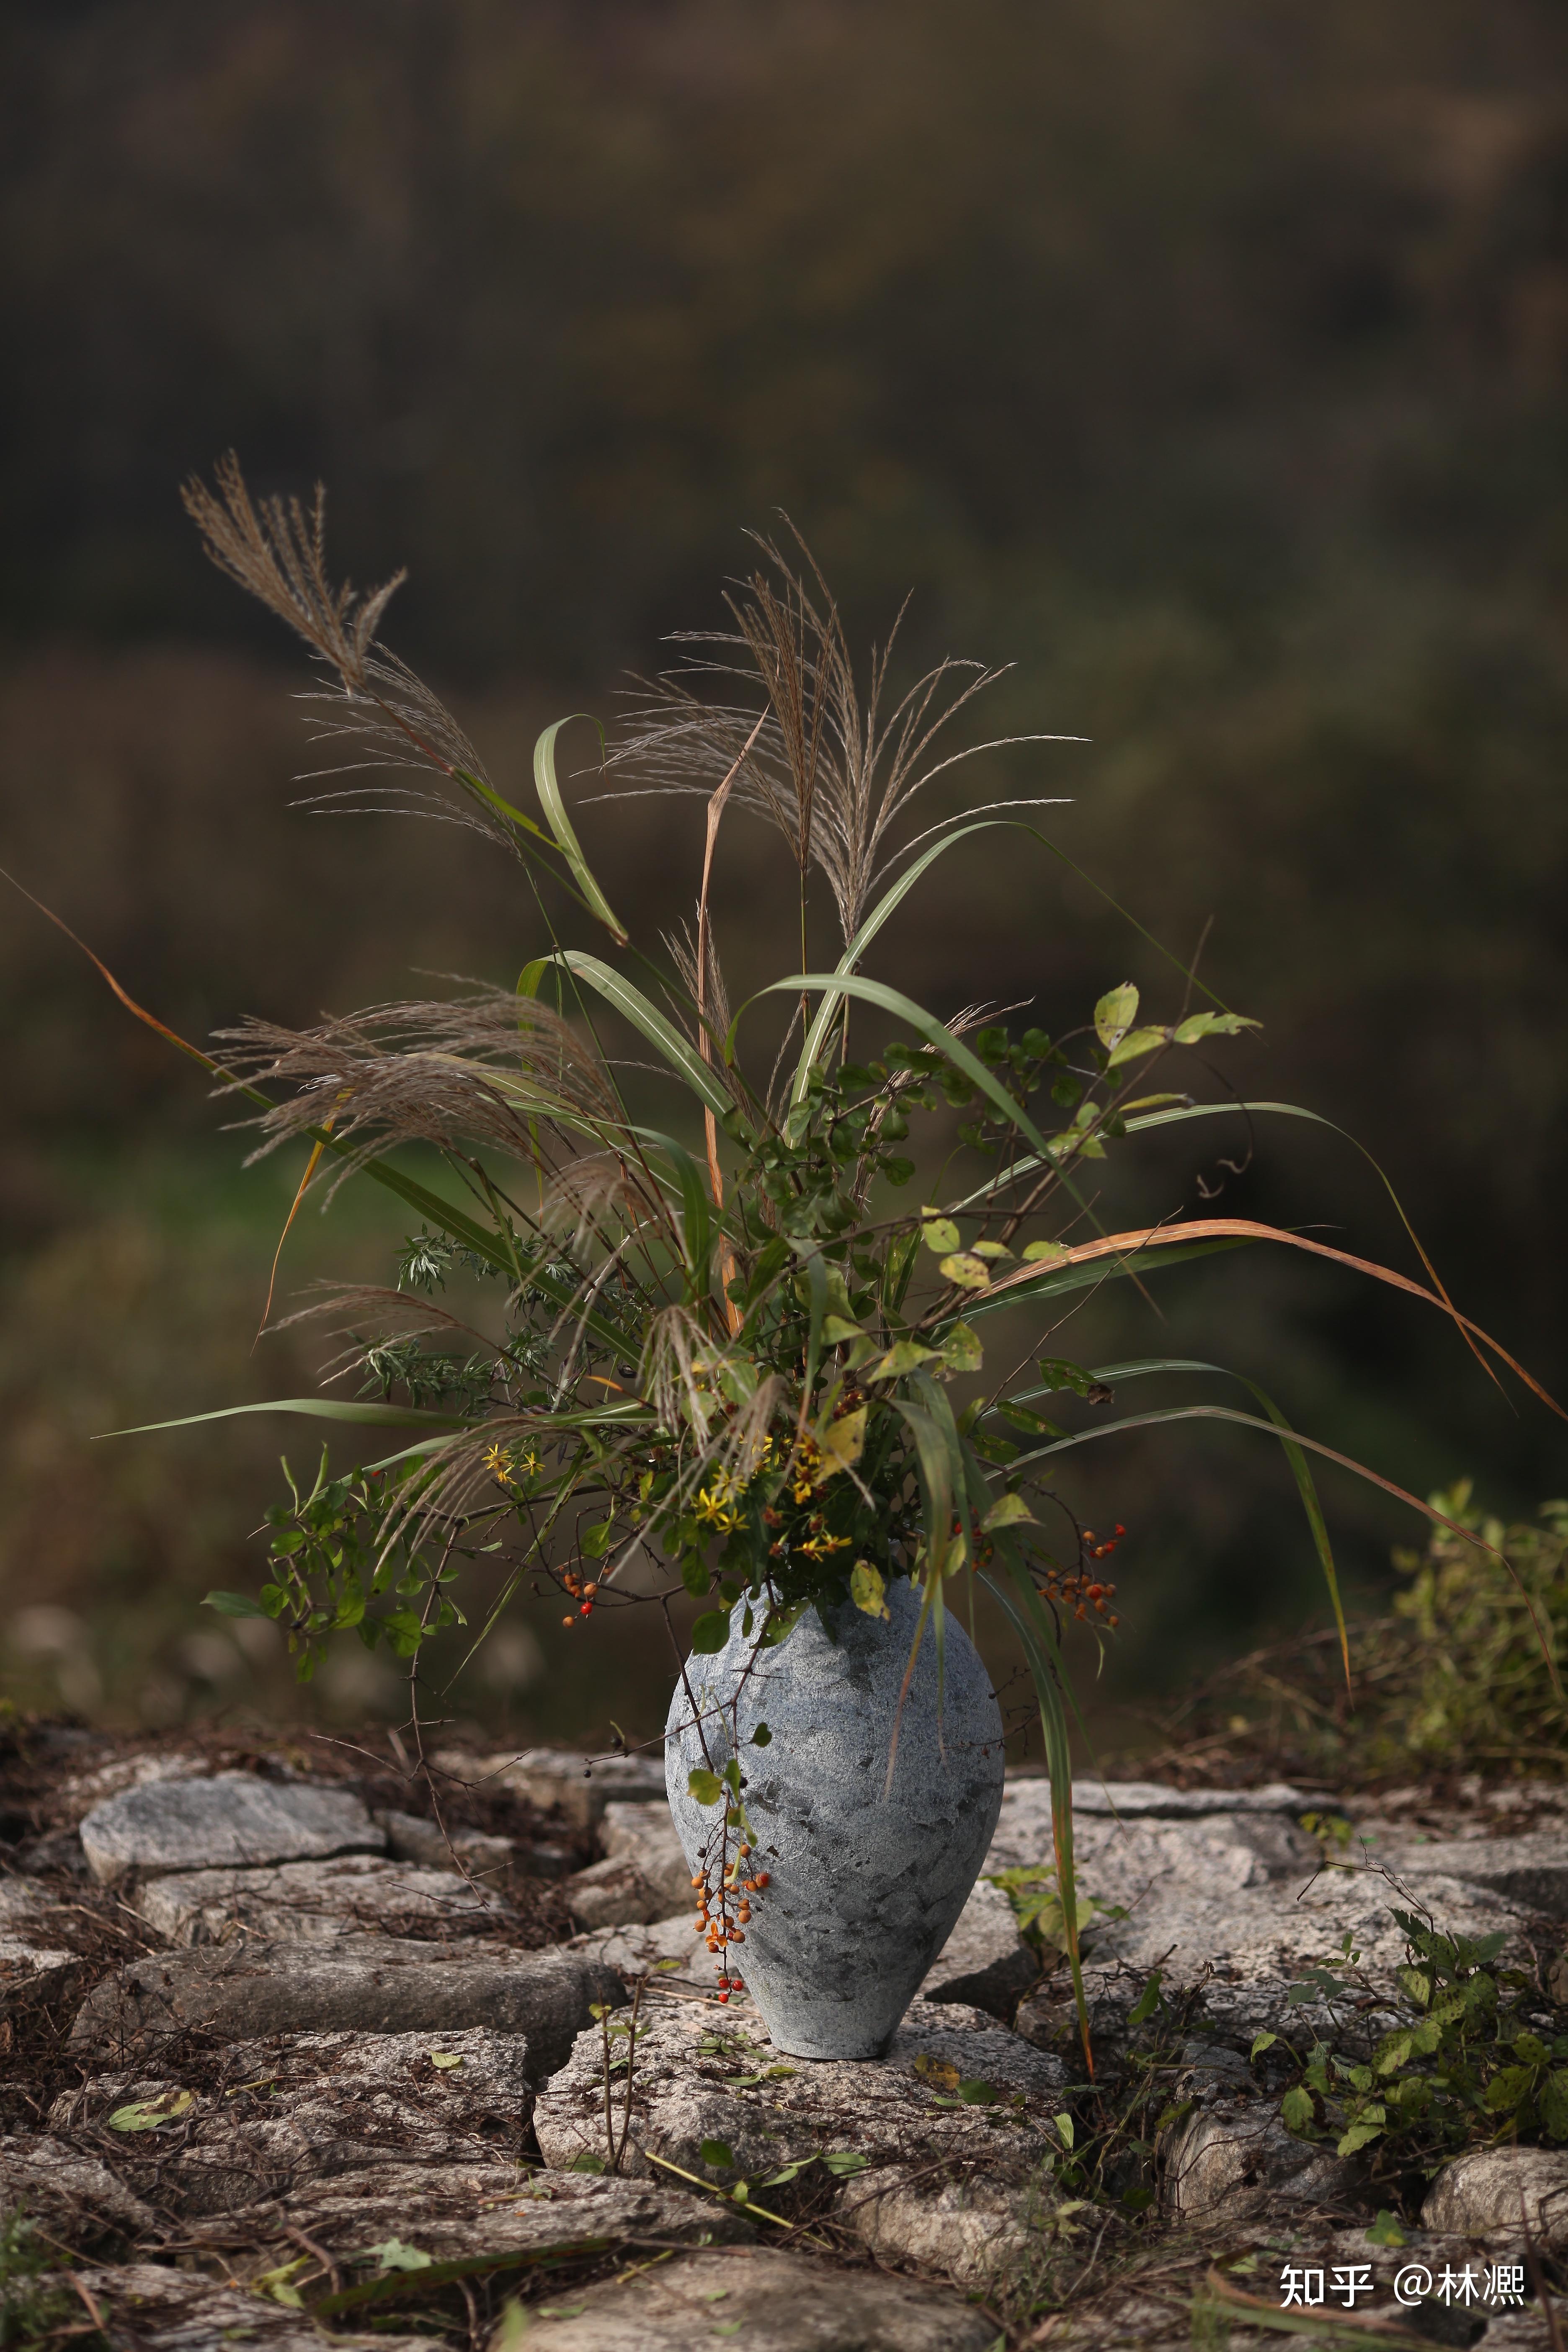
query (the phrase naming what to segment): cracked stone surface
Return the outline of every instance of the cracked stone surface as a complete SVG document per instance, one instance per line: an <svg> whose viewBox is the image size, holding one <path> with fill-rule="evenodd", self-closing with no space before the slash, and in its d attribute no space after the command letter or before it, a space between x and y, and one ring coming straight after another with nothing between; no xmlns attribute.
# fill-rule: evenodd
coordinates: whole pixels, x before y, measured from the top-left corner
<svg viewBox="0 0 1568 2352"><path fill-rule="evenodd" d="M806 2255L760 2247L680 2256L627 2283L606 2282L531 2308L548 2352L687 2352L731 2336L747 2352L984 2352L995 2341L995 2325L952 2292L867 2271L850 2271ZM499 2331L490 2352L501 2352Z"/></svg>
<svg viewBox="0 0 1568 2352"><path fill-rule="evenodd" d="M88 1863L100 1883L114 1884L133 1869L153 1872L191 1871L320 1859L350 1852L382 1853L386 1840L356 1794L340 1789L276 1782L252 1774L229 1772L205 1779L171 1778L147 1780L95 1806L81 1822L79 1834Z"/></svg>
<svg viewBox="0 0 1568 2352"><path fill-rule="evenodd" d="M545 1749L481 1755L456 1748L439 1751L431 1760L437 1769L465 1786L490 1785L524 1798L542 1811L558 1807L573 1828L590 1828L601 1820L609 1803L616 1801L650 1803L666 1800L663 1756L609 1757L591 1761L576 1752Z"/></svg>
<svg viewBox="0 0 1568 2352"><path fill-rule="evenodd" d="M1219 2100L1197 2109L1175 2129L1164 2151L1160 2197L1164 2210L1175 2219L1200 2223L1229 2221L1294 2205L1321 2206L1335 2203L1350 2190L1358 2176L1354 2161L1290 2135L1280 2118L1277 2101L1254 2095Z"/></svg>
<svg viewBox="0 0 1568 2352"><path fill-rule="evenodd" d="M342 2261L394 2236L437 2261L531 2250L597 2238L631 2243L738 2244L753 2242L755 2228L733 2207L672 2184L584 2174L549 2174L515 2166L458 2162L426 2166L389 2163L341 2173L302 2184L279 2204L276 2218L258 2214L246 2243L265 2242L242 2266L250 2275L277 2260L285 2223L302 2230Z"/></svg>
<svg viewBox="0 0 1568 2352"><path fill-rule="evenodd" d="M531 2073L541 2078L567 2062L576 2035L590 2022L592 2002L624 2000L624 1989L610 1970L561 1951L524 1953L357 1935L323 1946L242 1940L145 1957L116 1969L95 1987L79 2011L70 2034L70 2050L87 2064L144 2064L163 2048L191 2034L227 2042L274 2034L354 2031L375 2034L456 2032L481 2025L527 2038Z"/></svg>
<svg viewBox="0 0 1568 2352"><path fill-rule="evenodd" d="M1486 2239L1503 2237L1512 2242L1522 2237L1525 2221L1537 2245L1557 2252L1568 2246L1568 2151L1510 2147L1473 2150L1457 2158L1439 2174L1422 2208L1422 2221L1428 2230Z"/></svg>
<svg viewBox="0 0 1568 2352"><path fill-rule="evenodd" d="M1306 1967L1331 1959L1347 1929L1362 1952L1361 1965L1373 1982L1389 1981L1405 1958L1404 1936L1392 1915L1400 1895L1375 1873L1333 1871L1296 1893L1289 1882L1238 1887L1220 1905L1189 1884L1145 1895L1124 1922L1096 1921L1092 1937L1086 1937L1085 1987L1101 2030L1115 2031L1152 1969L1159 1968L1168 1989L1202 1983L1202 2000L1222 2039L1245 2049L1259 2031L1298 2031L1325 2021L1320 2003L1290 2006L1287 1990ZM1479 1937L1499 1927L1518 1932L1523 1924L1516 1914L1470 1884L1435 1877L1420 1882L1420 1895L1448 1930ZM1016 2020L1019 2031L1049 2045L1065 2030L1064 1978L1059 1976L1026 1997ZM1526 1956L1518 1944L1503 1958Z"/></svg>
<svg viewBox="0 0 1568 2352"><path fill-rule="evenodd" d="M1005 2021L1010 2019L1020 1996L1040 1973L1038 1957L1021 1938L1011 1906L1004 1891L982 1877L973 1890L948 1940L920 1988L919 1998L928 2001L961 2003L979 2008Z"/></svg>
<svg viewBox="0 0 1568 2352"><path fill-rule="evenodd" d="M55 2102L48 2124L73 2149L111 2165L135 2195L182 2216L201 2217L288 2195L301 2181L386 2161L426 2165L521 2155L532 2103L526 2042L521 2036L475 2028L455 2032L380 2035L312 2034L234 2043L219 2055L151 2074L99 2076ZM131 2132L111 2120L131 2108L164 2110L165 2119Z"/></svg>
<svg viewBox="0 0 1568 2352"><path fill-rule="evenodd" d="M387 1854L394 1860L448 1872L455 1867L454 1855L468 1869L480 1875L507 1869L520 1853L511 1840L473 1830L455 1829L447 1834L436 1822L396 1811L379 1811L372 1817L385 1834Z"/></svg>
<svg viewBox="0 0 1568 2352"><path fill-rule="evenodd" d="M136 1891L132 1908L166 1942L187 1945L209 1942L240 1928L265 1937L325 1940L375 1926L395 1936L401 1930L458 1936L479 1933L509 1918L510 1910L500 1896L477 1888L457 1874L363 1854L348 1854L328 1861L291 1863L270 1868L194 1871L150 1879Z"/></svg>
<svg viewBox="0 0 1568 2352"><path fill-rule="evenodd" d="M77 2318L86 2316L83 2288L101 2311L111 2352L209 2352L229 2344L251 2346L258 2352L321 2352L323 2336L310 2317L193 2273L152 2263L111 2269L84 2269L46 2277L39 2284L67 2297ZM335 2334L330 2341L342 2352L447 2352L438 2338L376 2332Z"/></svg>
<svg viewBox="0 0 1568 2352"><path fill-rule="evenodd" d="M1480 1838L1379 1843L1373 1854L1414 1884L1433 1874L1490 1889L1516 1906L1533 1909L1558 1920L1568 1919L1568 1829Z"/></svg>
<svg viewBox="0 0 1568 2352"><path fill-rule="evenodd" d="M1075 1805L1074 1834L1075 1864L1082 1890L1101 1901L1130 1906L1152 1893L1184 1885L1213 1895L1286 1878L1305 1879L1319 1865L1320 1847L1282 1811L1261 1808L1219 1812L1211 1807L1191 1818L1169 1818L1152 1812L1125 1811L1120 1819L1099 1810L1080 1815ZM1043 1780L1007 1784L1001 1816L984 1866L987 1872L1054 1864L1047 1787ZM1139 1784L1111 1784L1119 1800L1123 1788Z"/></svg>
<svg viewBox="0 0 1568 2352"><path fill-rule="evenodd" d="M54 2237L70 2247L90 2247L107 2238L156 2234L154 2213L100 2160L78 2152L47 2134L0 2137L0 2211L20 2209Z"/></svg>
<svg viewBox="0 0 1568 2352"><path fill-rule="evenodd" d="M952 2165L1023 2177L1054 2142L1047 2125L1066 2074L1059 2061L1037 2051L978 2010L916 2002L883 2060L813 2062L781 2057L754 2010L719 2019L710 2006L655 1998L639 2023L630 2129L623 2168L636 2177L658 2169L648 2154L719 2185L765 2178L782 2167L828 2153L858 2156L873 2164ZM602 2154L605 2146L604 2050L596 2027L579 2037L570 2063L541 2091L534 2111L535 2132L547 2165L564 2169L582 2155ZM612 2069L611 2105L618 2137L623 2126L623 2072ZM971 2104L958 2096L961 2083L989 2085L991 2102ZM704 2159L704 2142L726 2146L732 2166Z"/></svg>

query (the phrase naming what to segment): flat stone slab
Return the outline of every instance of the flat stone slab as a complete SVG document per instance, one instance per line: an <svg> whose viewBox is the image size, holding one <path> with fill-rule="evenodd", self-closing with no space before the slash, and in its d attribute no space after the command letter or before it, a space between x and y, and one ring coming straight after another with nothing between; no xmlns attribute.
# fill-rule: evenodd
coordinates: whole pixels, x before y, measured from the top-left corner
<svg viewBox="0 0 1568 2352"><path fill-rule="evenodd" d="M258 2213L247 2236L260 2249L242 2263L251 2273L276 2263L285 2225L301 2231L343 2263L392 2237L437 2261L522 2253L598 2239L605 2245L750 2243L756 2231L735 2206L661 2182L584 2174L553 2174L499 2164L461 2162L425 2167L390 2162L304 2184L280 2203L274 2217Z"/></svg>
<svg viewBox="0 0 1568 2352"><path fill-rule="evenodd" d="M1152 1782L1084 1780L1073 1782L1073 1814L1136 1818L1196 1819L1217 1814L1276 1813L1297 1814L1312 1801L1288 1783L1270 1783L1254 1790L1180 1790ZM1044 1780L1020 1780L1008 1785L1049 1790Z"/></svg>
<svg viewBox="0 0 1568 2352"><path fill-rule="evenodd" d="M229 1772L205 1779L166 1778L144 1781L95 1806L80 1822L80 1840L90 1868L100 1883L114 1884L133 1869L162 1872L197 1871L323 1858L350 1852L382 1853L386 1834L374 1823L359 1798L341 1789L271 1781L254 1775Z"/></svg>
<svg viewBox="0 0 1568 2352"><path fill-rule="evenodd" d="M65 1993L83 1969L85 1964L73 1953L33 1943L24 1937L0 1933L0 2018L30 2002Z"/></svg>
<svg viewBox="0 0 1568 2352"><path fill-rule="evenodd" d="M1181 1883L1217 1894L1292 1875L1302 1881L1319 1865L1321 1848L1282 1812L1260 1808L1250 1811L1212 1811L1184 1818L1126 1811L1118 1818L1102 1811L1074 1813L1074 1856L1080 1891L1107 1903L1131 1905L1152 1885ZM1048 1790L1044 1780L1007 1784L997 1829L984 1864L986 1874L1016 1867L1054 1868Z"/></svg>
<svg viewBox="0 0 1568 2352"><path fill-rule="evenodd" d="M764 2181L781 2168L827 2155L875 2164L952 2164L996 2175L1026 2171L1055 2142L1046 2127L1067 2074L1059 2060L1038 2052L976 2009L916 2002L882 2061L816 2061L783 2057L753 2011L732 2019L715 2005L652 1997L639 2022L626 2151L621 2168L635 2178L658 2171L649 2154L720 2186ZM540 2093L533 2116L538 2144L548 2166L561 2170L605 2153L604 2045L595 2027L579 2037L570 2062ZM624 2128L625 2040L612 2043L611 2108L618 2139ZM704 2144L723 2146L733 2162L718 2164L703 2155ZM964 2084L984 2088L961 2096Z"/></svg>
<svg viewBox="0 0 1568 2352"><path fill-rule="evenodd" d="M524 2037L474 2027L464 2031L401 2034L324 2033L243 2042L146 2075L97 2076L54 2103L49 2124L76 2151L95 2157L143 2201L184 2219L225 2214L290 2195L304 2181L389 2162L430 2166L521 2158L533 2098ZM127 2110L142 2119L142 2128L126 2128Z"/></svg>
<svg viewBox="0 0 1568 2352"><path fill-rule="evenodd" d="M710 1993L713 1988L714 1968L702 1939L693 1929L694 1913L683 1910L679 1916L643 1926L633 1923L580 1933L564 1948L599 1962L629 1979L656 1971L676 1984Z"/></svg>
<svg viewBox="0 0 1568 2352"><path fill-rule="evenodd" d="M591 1759L577 1752L541 1748L479 1755L456 1748L440 1751L432 1759L436 1769L465 1786L489 1786L521 1797L542 1811L559 1807L573 1827L584 1830L599 1822L610 1801L667 1802L663 1753Z"/></svg>
<svg viewBox="0 0 1568 2352"><path fill-rule="evenodd" d="M982 1877L973 1888L945 1946L920 1987L918 1998L925 2001L962 2003L978 2008L1009 2021L1019 1999L1039 1974L1039 1958L1020 1937L1014 1910L1004 1891Z"/></svg>
<svg viewBox="0 0 1568 2352"><path fill-rule="evenodd" d="M447 1834L436 1822L397 1811L377 1811L372 1817L385 1834L387 1853L392 1859L445 1871L454 1870L458 1864L479 1875L503 1871L526 1855L526 1849L519 1849L511 1840L473 1830L453 1829Z"/></svg>
<svg viewBox="0 0 1568 2352"><path fill-rule="evenodd" d="M0 2211L21 2210L56 2240L75 2250L90 2249L111 2238L153 2237L158 2229L153 2212L124 2186L104 2164L46 2134L0 2137Z"/></svg>
<svg viewBox="0 0 1568 2352"><path fill-rule="evenodd" d="M1492 1889L1514 1905L1537 1911L1557 1919L1568 1919L1568 1831L1558 1830L1491 1837L1405 1840L1373 1847L1374 1856L1414 1883L1434 1874Z"/></svg>
<svg viewBox="0 0 1568 2352"><path fill-rule="evenodd" d="M995 2323L950 2291L866 2270L847 2270L805 2255L758 2247L680 2255L625 2282L610 2281L529 2305L530 2342L536 2332L542 2352L692 2352L731 2340L745 2352L985 2352L996 2340ZM501 2352L499 2330L490 2352Z"/></svg>
<svg viewBox="0 0 1568 2352"><path fill-rule="evenodd" d="M173 1945L206 1943L241 1929L257 1936L321 1941L378 1927L389 1935L412 1932L451 1937L471 1936L501 1926L513 1916L502 1897L470 1884L459 1875L363 1854L346 1854L329 1861L286 1864L270 1868L195 1871L146 1880L136 1891L132 1906L149 1927Z"/></svg>
<svg viewBox="0 0 1568 2352"><path fill-rule="evenodd" d="M89 2313L79 2283L103 2315L110 2352L216 2352L220 2346L254 2347L256 2352L322 2352L324 2337L304 2312L290 2310L198 2273L155 2263L46 2274L39 2286L58 2294L73 2320L85 2322ZM329 2341L342 2352L449 2352L438 2338L380 2333L334 2333Z"/></svg>
<svg viewBox="0 0 1568 2352"><path fill-rule="evenodd" d="M567 2063L576 2035L591 2022L591 2003L625 2000L620 1979L594 1962L556 1950L530 1953L356 1935L323 1945L239 1941L178 1950L126 1964L98 1983L79 2011L68 2039L72 2055L85 2064L142 2067L165 2048L195 2035L203 2046L280 2033L353 2032L378 2034L431 2033L485 2026L528 2041L531 2075L539 2080Z"/></svg>
<svg viewBox="0 0 1568 2352"><path fill-rule="evenodd" d="M1156 1968L1167 1990L1199 1985L1204 2010L1223 2040L1245 2049L1260 2030L1298 2034L1326 2021L1319 2003L1287 2004L1288 1989L1308 1967L1332 1962L1343 1934L1351 1933L1372 1983L1388 1982L1405 1958L1404 1935L1392 1915L1400 1895L1376 1872L1334 1869L1297 1891L1288 1882L1240 1886L1215 1897L1187 1883L1149 1892L1121 1922L1097 1920L1086 1942L1085 1985L1098 2028L1114 2030ZM1424 1879L1421 1890L1445 1931L1479 1937L1500 1928L1517 1931L1523 1924L1495 1897L1458 1880ZM1070 1991L1063 1970L1026 1996L1016 2015L1018 2031L1050 2046L1064 2046L1073 2032Z"/></svg>

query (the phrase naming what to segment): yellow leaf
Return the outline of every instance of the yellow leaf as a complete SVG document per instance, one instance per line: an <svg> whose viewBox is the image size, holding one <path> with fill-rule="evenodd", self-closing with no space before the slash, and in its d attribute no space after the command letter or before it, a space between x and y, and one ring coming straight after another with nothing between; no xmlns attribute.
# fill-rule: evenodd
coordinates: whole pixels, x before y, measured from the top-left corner
<svg viewBox="0 0 1568 2352"><path fill-rule="evenodd" d="M1130 982L1109 991L1097 1003L1094 1013L1094 1026L1100 1043L1109 1052L1120 1044L1135 1021L1140 999L1137 988Z"/></svg>
<svg viewBox="0 0 1568 2352"><path fill-rule="evenodd" d="M1147 1054L1169 1041L1170 1031L1161 1027L1145 1027L1131 1031L1115 1044L1110 1052L1108 1068L1113 1068Z"/></svg>
<svg viewBox="0 0 1568 2352"><path fill-rule="evenodd" d="M990 1533L1020 1523L1035 1523L1033 1515L1021 1495L1009 1493L1001 1496L986 1514L981 1523L982 1532Z"/></svg>
<svg viewBox="0 0 1568 2352"><path fill-rule="evenodd" d="M988 1288L991 1277L984 1259L972 1253L961 1253L942 1258L938 1270L949 1282L964 1288L978 1290Z"/></svg>
<svg viewBox="0 0 1568 2352"><path fill-rule="evenodd" d="M1047 1240L1037 1240L1027 1244L1022 1255L1025 1262L1034 1264L1047 1263L1065 1257L1067 1254L1065 1246L1058 1242Z"/></svg>
<svg viewBox="0 0 1568 2352"><path fill-rule="evenodd" d="M856 1563L851 1572L849 1591L851 1599L858 1610L875 1618L890 1619L890 1612L886 1603L884 1580L874 1564L861 1559Z"/></svg>
<svg viewBox="0 0 1568 2352"><path fill-rule="evenodd" d="M955 2090L961 2078L958 2067L928 2053L921 2053L914 2062L915 2071L934 2087L946 2091Z"/></svg>
<svg viewBox="0 0 1568 2352"><path fill-rule="evenodd" d="M958 1249L961 1243L960 1230L952 1220L931 1209L921 1211L922 1220L922 1238L929 1248L937 1253L948 1253Z"/></svg>
<svg viewBox="0 0 1568 2352"><path fill-rule="evenodd" d="M989 1259L999 1259L1011 1256L1013 1253L1005 1245L992 1240L977 1240L972 1246L972 1254Z"/></svg>
<svg viewBox="0 0 1568 2352"><path fill-rule="evenodd" d="M939 1352L910 1340L902 1339L896 1342L879 1362L870 1367L864 1375L868 1380L880 1380L900 1377L914 1370L921 1363L931 1359Z"/></svg>
<svg viewBox="0 0 1568 2352"><path fill-rule="evenodd" d="M983 1352L980 1340L970 1326L961 1320L951 1328L941 1352L944 1366L953 1372L973 1372L983 1369Z"/></svg>
<svg viewBox="0 0 1568 2352"><path fill-rule="evenodd" d="M819 1486L834 1475L859 1459L864 1445L868 1409L862 1406L830 1423L818 1439L820 1464L815 1482Z"/></svg>

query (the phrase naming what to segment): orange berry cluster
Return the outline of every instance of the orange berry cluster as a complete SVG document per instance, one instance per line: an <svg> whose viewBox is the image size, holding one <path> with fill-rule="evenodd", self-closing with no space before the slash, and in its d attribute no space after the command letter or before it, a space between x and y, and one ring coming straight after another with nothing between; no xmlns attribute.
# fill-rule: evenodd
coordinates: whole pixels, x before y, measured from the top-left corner
<svg viewBox="0 0 1568 2352"><path fill-rule="evenodd" d="M584 1581L570 1570L563 1574L561 1580L565 1591L572 1598L579 1601L580 1606L575 1614L568 1614L563 1618L563 1627L570 1628L576 1622L578 1616L584 1618L592 1614L598 1586L596 1581Z"/></svg>
<svg viewBox="0 0 1568 2352"><path fill-rule="evenodd" d="M1091 1615L1098 1616L1114 1629L1119 1625L1119 1617L1110 1607L1116 1592L1115 1583L1092 1578L1089 1570L1082 1569L1075 1572L1051 1570L1043 1581L1047 1596L1070 1609L1078 1621L1088 1622ZM1126 1531L1119 1525L1113 1537L1096 1545L1092 1530L1084 1529L1084 1544L1089 1558L1098 1559L1114 1550L1116 1542Z"/></svg>
<svg viewBox="0 0 1568 2352"><path fill-rule="evenodd" d="M710 1890L707 1872L694 1874L690 1883L699 1895L701 1907L694 1923L694 1933L705 1936L709 1953L715 1958L718 1999L727 2004L731 1992L742 1989L742 1979L731 1973L728 1948L746 1942L745 1927L752 1918L753 1901L770 1883L770 1873L748 1866L753 1848L743 1841L737 1847L735 1859L725 1865L721 1853L717 1894Z"/></svg>
<svg viewBox="0 0 1568 2352"><path fill-rule="evenodd" d="M1082 1543L1089 1557L1097 1559L1111 1556L1117 1548L1118 1542L1126 1536L1126 1528L1119 1522L1110 1537L1097 1539L1094 1530L1086 1528L1082 1532Z"/></svg>

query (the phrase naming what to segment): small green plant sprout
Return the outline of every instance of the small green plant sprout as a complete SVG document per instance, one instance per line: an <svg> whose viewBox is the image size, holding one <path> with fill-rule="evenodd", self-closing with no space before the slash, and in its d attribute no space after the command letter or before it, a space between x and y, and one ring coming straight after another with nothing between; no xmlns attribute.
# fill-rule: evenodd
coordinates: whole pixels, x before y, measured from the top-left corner
<svg viewBox="0 0 1568 2352"><path fill-rule="evenodd" d="M1293 2058L1298 2076L1283 2095L1282 2120L1300 2138L1331 2141L1342 2157L1366 2152L1370 2171L1409 2212L1419 2208L1420 2187L1447 2158L1468 2147L1506 2140L1568 2142L1568 2032L1556 2032L1533 1978L1521 1970L1495 1967L1508 1939L1502 1931L1477 1938L1442 1933L1429 1918L1395 1907L1407 1948L1392 1993L1369 1980L1349 1936L1331 1963L1310 1969L1288 1993L1292 2004L1321 2004L1329 2024L1303 2052L1273 2034L1258 2035L1252 2055L1282 2045Z"/></svg>
<svg viewBox="0 0 1568 2352"><path fill-rule="evenodd" d="M1040 1954L1065 1956L1093 1919L1121 1920L1129 1916L1124 1908L1087 1895L1074 1883L1070 1922L1058 1886L1056 1864L1016 1866L986 1875L1006 1894L1022 1937Z"/></svg>
<svg viewBox="0 0 1568 2352"><path fill-rule="evenodd" d="M1037 795L921 824L928 786L1003 743L954 738L1000 671L946 659L896 694L891 640L858 671L832 595L807 551L759 541L754 569L729 593L727 624L643 691L594 771L606 788L695 795L707 815L694 930L647 953L604 893L570 816L557 765L564 719L534 746L532 814L379 634L395 581L362 598L327 577L321 509L252 499L232 457L184 496L210 557L302 637L321 672L325 725L344 763L374 772L327 797L386 805L390 767L414 772L406 801L472 826L520 868L519 980L289 1026L253 1018L197 1055L269 1152L303 1156L296 1199L361 1178L400 1202L409 1233L385 1286L343 1285L313 1303L341 1345L326 1393L245 1407L383 1432L395 1450L352 1474L322 1465L269 1519L269 1567L258 1601L213 1596L279 1622L304 1673L342 1631L406 1660L416 1723L421 1653L461 1619L456 1591L468 1557L493 1553L504 1573L494 1610L548 1586L577 1639L606 1611L692 1596L697 1651L784 1643L806 1610L880 1609L893 1582L912 1579L920 1602L910 1656L984 1585L1018 1633L1041 1711L1058 1886L1073 1885L1067 1627L1116 1628L1115 1591L1103 1569L1123 1533L1085 1529L1057 1485L1077 1449L1140 1432L1240 1426L1281 1450L1342 1633L1335 1567L1310 1463L1326 1455L1448 1524L1402 1489L1301 1433L1251 1375L1173 1353L1100 1365L1058 1355L1061 1323L1106 1287L1245 1248L1289 1248L1391 1286L1449 1319L1471 1349L1545 1391L1430 1285L1279 1226L1216 1214L1108 1232L1097 1208L1104 1164L1204 1122L1312 1116L1277 1103L1201 1098L1198 1055L1257 1027L1165 950L1172 1001L1155 1007L1121 979L1079 1015L1041 1023L931 1011L866 969L881 931L949 856L1007 843L1059 860ZM775 829L777 891L800 942L795 968L732 1003L709 901L725 812ZM1089 2066L1075 1902L1060 1917ZM464 1317L441 1296L458 1268L477 1302ZM1016 754L1064 738L1007 738ZM644 1067L628 1092L626 1041Z"/></svg>

